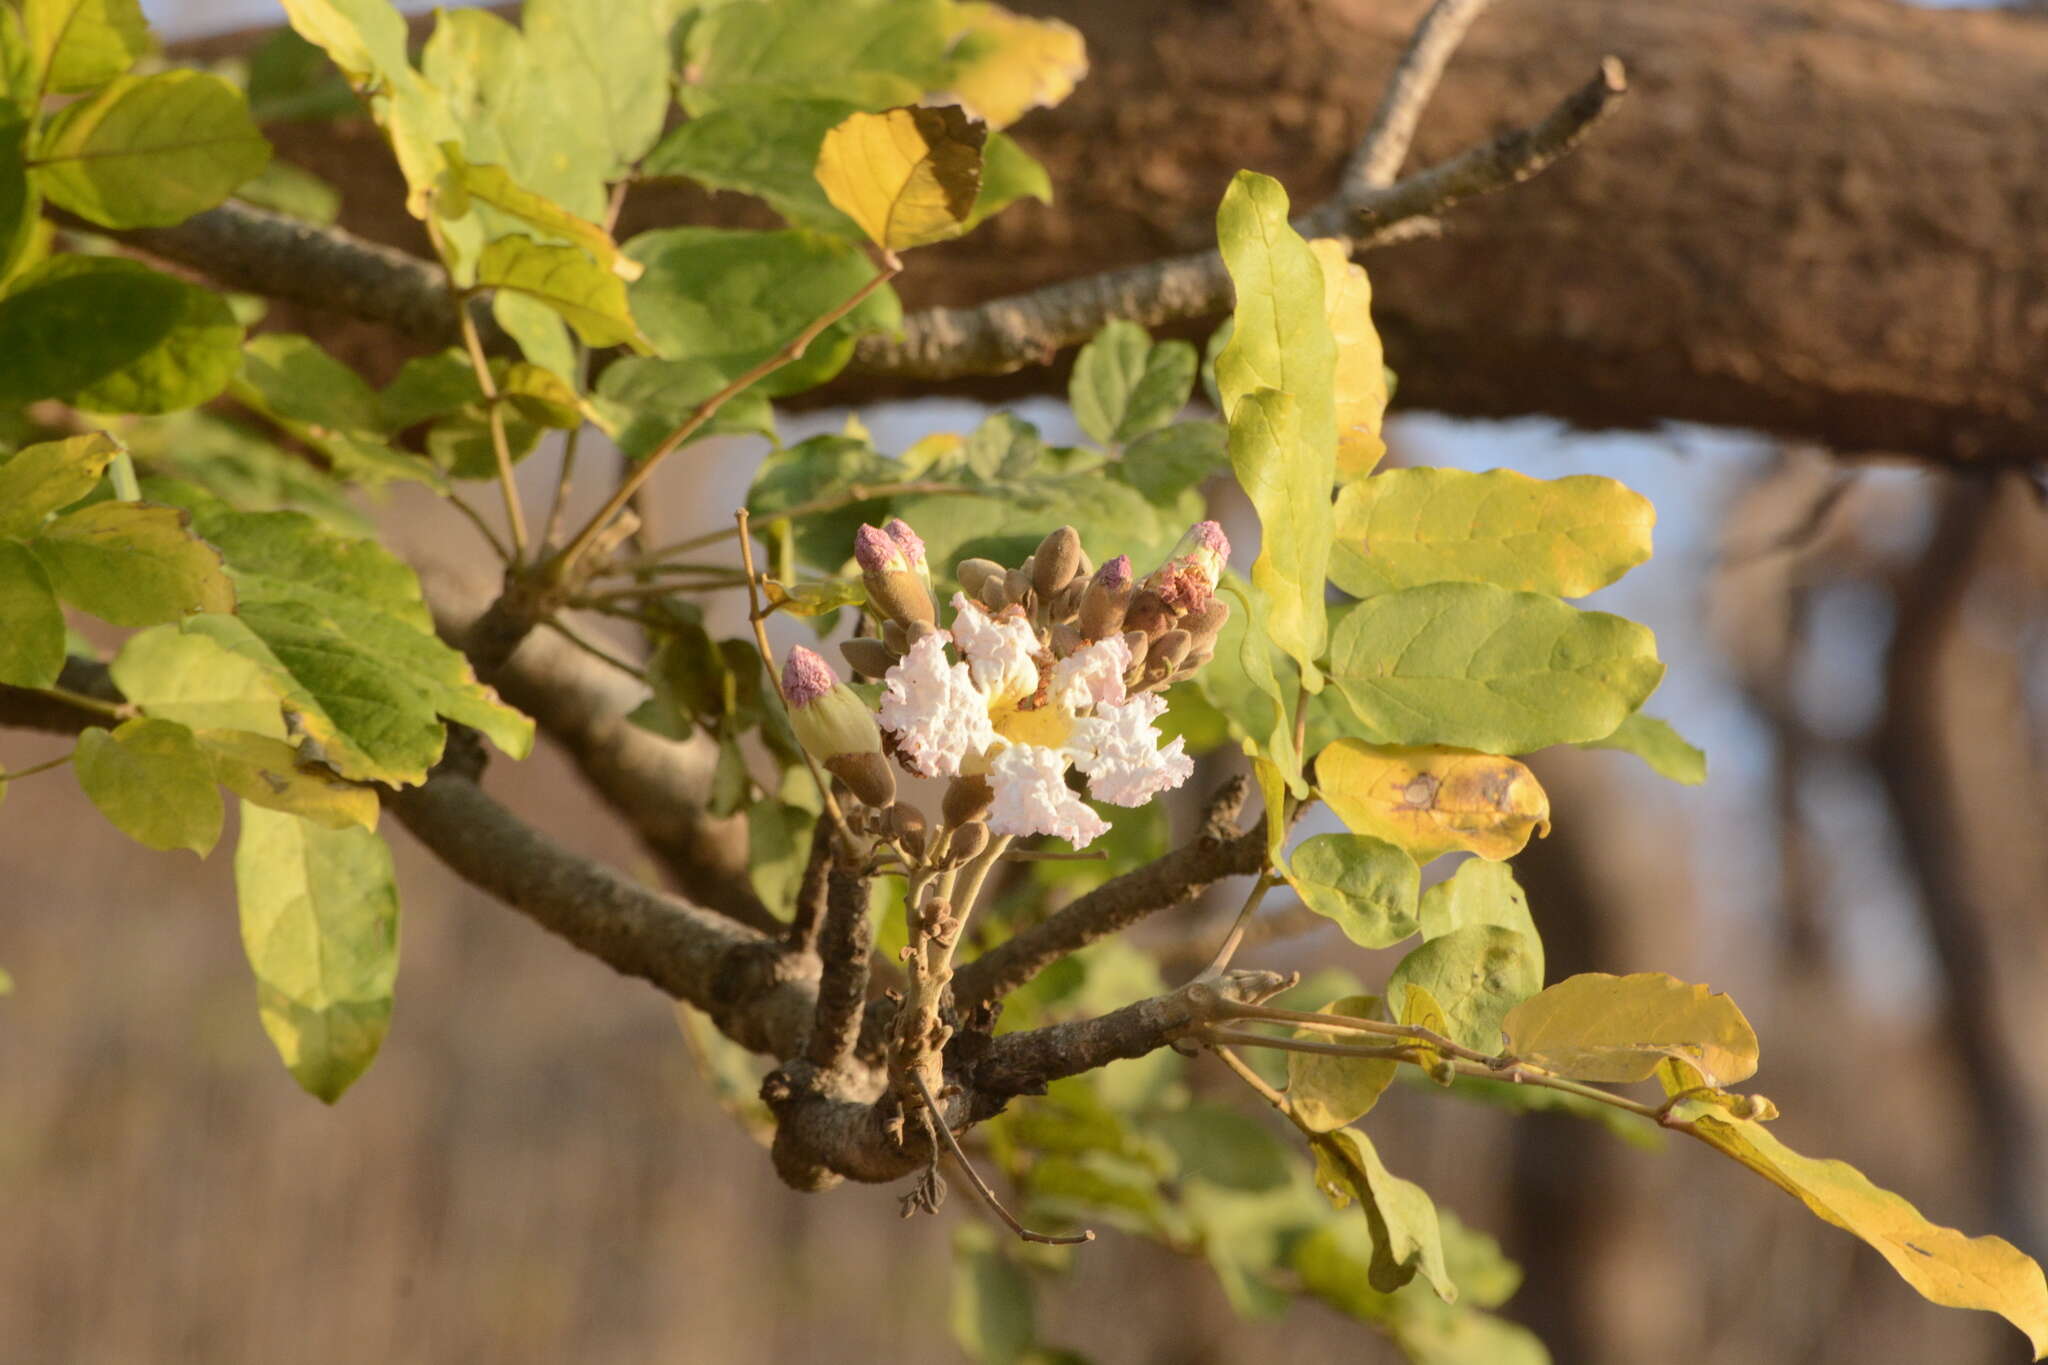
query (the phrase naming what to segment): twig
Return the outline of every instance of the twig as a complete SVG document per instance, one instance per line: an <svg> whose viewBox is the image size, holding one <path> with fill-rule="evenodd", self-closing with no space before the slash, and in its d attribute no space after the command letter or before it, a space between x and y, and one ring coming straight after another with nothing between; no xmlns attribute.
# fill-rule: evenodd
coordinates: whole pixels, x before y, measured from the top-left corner
<svg viewBox="0 0 2048 1365"><path fill-rule="evenodd" d="M125 720L136 714L133 706L126 703L116 703L54 684L46 687L25 690L36 692L45 697L79 709L89 711L114 720Z"/></svg>
<svg viewBox="0 0 2048 1365"><path fill-rule="evenodd" d="M1208 964L1198 976L1197 980L1209 980L1218 977L1229 965L1244 937L1246 928L1267 893L1280 879L1268 869L1257 879L1225 938Z"/></svg>
<svg viewBox="0 0 2048 1365"><path fill-rule="evenodd" d="M455 279L446 244L432 214L425 219L430 240L448 272L448 286L454 302L459 333L485 403L497 475L504 502L512 548L511 565L516 569L524 564L528 545L527 530L505 429L501 398L470 307L471 295L459 287Z"/></svg>
<svg viewBox="0 0 2048 1365"><path fill-rule="evenodd" d="M816 950L822 924L828 909L833 845L829 825L820 819L813 826L810 850L795 899L793 915L787 933L787 942L792 952L805 953Z"/></svg>
<svg viewBox="0 0 2048 1365"><path fill-rule="evenodd" d="M561 534L564 516L572 487L580 442L586 424L580 422L565 438L563 453L543 530L543 546L552 546Z"/></svg>
<svg viewBox="0 0 2048 1365"><path fill-rule="evenodd" d="M948 1125L941 1116L937 1103L922 1077L913 1072L912 1077L931 1117L931 1126L939 1135L960 1169L987 1207L1022 1241L1051 1245L1076 1245L1092 1242L1097 1235L1091 1230L1084 1229L1080 1234L1064 1235L1043 1234L1028 1229L1006 1209L994 1192L970 1162Z"/></svg>
<svg viewBox="0 0 2048 1365"><path fill-rule="evenodd" d="M1342 1033L1361 1033L1409 1040L1445 1054L1496 1069L1505 1065L1505 1059L1466 1047L1434 1031L1422 1026L1290 1010L1269 1005L1232 1002L1218 1006L1217 1012L1220 1017L1289 1024L1295 1027Z"/></svg>
<svg viewBox="0 0 2048 1365"><path fill-rule="evenodd" d="M0 785L23 779L61 766L71 761L75 753L75 749L50 760L14 771L0 771Z"/></svg>
<svg viewBox="0 0 2048 1365"><path fill-rule="evenodd" d="M743 506L734 513L745 575L749 604L749 621L771 686L786 708L788 701L781 688L781 681L765 626L766 615L762 609L752 543L748 530L748 512ZM854 838L829 783L814 756L799 746L805 763L820 793L823 807L846 850L855 848Z"/></svg>
<svg viewBox="0 0 2048 1365"><path fill-rule="evenodd" d="M1087 862L1106 861L1109 855L1102 850L1062 851L1029 849L1021 849L1008 852L1005 857L1008 862Z"/></svg>
<svg viewBox="0 0 2048 1365"><path fill-rule="evenodd" d="M716 415L726 402L771 373L801 358L820 333L847 315L902 271L900 261L891 253L885 253L877 273L846 298L807 325L791 341L708 397L627 475L601 509L584 526L554 562L551 571L558 581L565 579L606 526L628 504L661 464Z"/></svg>
<svg viewBox="0 0 2048 1365"><path fill-rule="evenodd" d="M1414 1060L1418 1050L1418 1045L1370 1045L1327 1043L1258 1033L1250 1030L1212 1027L1203 1030L1200 1036L1205 1041L1220 1043L1259 1046L1278 1050L1366 1059L1403 1061Z"/></svg>
<svg viewBox="0 0 2048 1365"><path fill-rule="evenodd" d="M557 617L550 617L542 623L580 650L619 671L644 683L649 681L647 673L642 669L616 656L581 636Z"/></svg>
<svg viewBox="0 0 2048 1365"><path fill-rule="evenodd" d="M918 495L962 495L985 492L986 488L969 488L960 484L935 481L899 481L874 484L848 484L837 493L820 497L773 514L772 520L794 519L842 509L859 502L888 497ZM734 530L729 527L697 535L653 550L635 559L625 561L614 566L615 571L629 573L652 570L677 555L719 543L733 536Z"/></svg>
<svg viewBox="0 0 2048 1365"><path fill-rule="evenodd" d="M446 499L485 539L501 563L509 564L512 559L511 551L472 504L450 486L444 493Z"/></svg>
<svg viewBox="0 0 2048 1365"><path fill-rule="evenodd" d="M1394 182L1411 144L1422 113L1440 81L1444 68L1470 26L1490 0L1438 0L1416 27L1389 81L1373 120L1347 162L1340 180L1340 195L1353 197Z"/></svg>

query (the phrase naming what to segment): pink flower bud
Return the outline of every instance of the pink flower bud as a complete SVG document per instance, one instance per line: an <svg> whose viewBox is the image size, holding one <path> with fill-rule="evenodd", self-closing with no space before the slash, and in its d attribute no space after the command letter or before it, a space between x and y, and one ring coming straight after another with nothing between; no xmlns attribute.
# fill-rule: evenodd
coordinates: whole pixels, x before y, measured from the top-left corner
<svg viewBox="0 0 2048 1365"><path fill-rule="evenodd" d="M807 707L830 693L839 681L830 664L817 653L802 646L795 646L786 660L782 680L782 692L789 706L796 708Z"/></svg>
<svg viewBox="0 0 2048 1365"><path fill-rule="evenodd" d="M909 524L900 518L891 518L885 525L884 530L901 550L909 569L923 573L927 568L925 542Z"/></svg>
<svg viewBox="0 0 2048 1365"><path fill-rule="evenodd" d="M854 552L856 560L865 574L879 574L908 571L910 567L902 546L888 532L863 523L856 532Z"/></svg>

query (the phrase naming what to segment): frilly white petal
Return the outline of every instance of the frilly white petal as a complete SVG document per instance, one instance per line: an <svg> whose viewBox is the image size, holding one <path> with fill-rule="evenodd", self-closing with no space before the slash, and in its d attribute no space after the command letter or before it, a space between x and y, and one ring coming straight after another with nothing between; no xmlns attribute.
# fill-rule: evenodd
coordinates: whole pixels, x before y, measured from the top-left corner
<svg viewBox="0 0 2048 1365"><path fill-rule="evenodd" d="M1179 786L1193 774L1193 760L1184 753L1184 738L1176 737L1162 749L1155 722L1165 709L1165 702L1155 694L1142 694L1123 703L1098 705L1092 717L1077 720L1066 750L1076 767L1089 778L1089 792L1096 799L1127 807L1141 806L1159 793Z"/></svg>
<svg viewBox="0 0 2048 1365"><path fill-rule="evenodd" d="M997 754L987 772L995 797L988 819L989 829L998 834L1021 836L1044 833L1062 837L1079 849L1109 829L1109 825L1065 785L1066 758L1060 751L1033 745L1010 745Z"/></svg>
<svg viewBox="0 0 2048 1365"><path fill-rule="evenodd" d="M948 637L945 632L934 632L915 642L908 654L885 674L879 724L896 736L899 752L911 770L926 776L958 775L963 758L981 753L998 740L989 719L986 699L972 685L968 664L949 663L944 652Z"/></svg>
<svg viewBox="0 0 2048 1365"><path fill-rule="evenodd" d="M1126 696L1124 678L1132 662L1130 649L1120 634L1085 645L1054 665L1048 699L1071 712L1079 712L1098 705L1123 703Z"/></svg>
<svg viewBox="0 0 2048 1365"><path fill-rule="evenodd" d="M983 607L959 592L952 599L956 614L950 631L969 667L974 684L990 699L1012 699L1031 696L1038 689L1039 675L1034 658L1040 646L1029 623L1019 618L994 619Z"/></svg>

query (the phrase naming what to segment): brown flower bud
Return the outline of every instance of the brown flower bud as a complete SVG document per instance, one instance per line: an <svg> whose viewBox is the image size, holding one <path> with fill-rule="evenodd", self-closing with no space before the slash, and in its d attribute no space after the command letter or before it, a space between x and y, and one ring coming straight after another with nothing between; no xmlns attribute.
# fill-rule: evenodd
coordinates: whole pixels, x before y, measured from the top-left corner
<svg viewBox="0 0 2048 1365"><path fill-rule="evenodd" d="M1153 641L1146 662L1147 673L1163 677L1172 673L1188 653L1191 641L1189 633L1185 629L1176 628L1167 630Z"/></svg>
<svg viewBox="0 0 2048 1365"><path fill-rule="evenodd" d="M1051 648L1056 658L1064 658L1082 647L1084 643L1078 628L1070 623L1063 622L1052 625L1049 634Z"/></svg>
<svg viewBox="0 0 2048 1365"><path fill-rule="evenodd" d="M1078 532L1072 526L1062 526L1047 536L1033 556L1030 581L1042 600L1048 600L1072 579L1081 561L1081 544Z"/></svg>
<svg viewBox="0 0 2048 1365"><path fill-rule="evenodd" d="M981 589L986 580L992 576L1000 578L1007 570L1003 566L985 558L970 558L960 561L956 568L956 579L963 591L971 597L979 598Z"/></svg>
<svg viewBox="0 0 2048 1365"><path fill-rule="evenodd" d="M947 825L957 829L980 819L993 805L993 790L986 777L981 775L960 775L951 781L942 800L942 815Z"/></svg>
<svg viewBox="0 0 2048 1365"><path fill-rule="evenodd" d="M911 642L907 629L898 621L888 620L882 624L882 640L886 648L894 655L900 657L908 652Z"/></svg>
<svg viewBox="0 0 2048 1365"><path fill-rule="evenodd" d="M890 806L895 802L896 784L892 764L879 752L843 754L823 760L823 766L843 783L861 803L879 810Z"/></svg>
<svg viewBox="0 0 2048 1365"><path fill-rule="evenodd" d="M896 663L897 657L882 640L869 637L858 637L842 642L840 647L843 657L856 672L869 678L879 679Z"/></svg>
<svg viewBox="0 0 2048 1365"><path fill-rule="evenodd" d="M1088 580L1079 605L1078 623L1083 636L1090 641L1107 638L1122 631L1124 617L1134 589L1134 577L1129 557L1121 555L1104 565Z"/></svg>
<svg viewBox="0 0 2048 1365"><path fill-rule="evenodd" d="M954 830L947 845L945 860L949 865L957 866L972 860L986 850L990 840L990 833L987 824L977 821L962 825Z"/></svg>
<svg viewBox="0 0 2048 1365"><path fill-rule="evenodd" d="M1078 577L1055 593L1047 605L1047 618L1053 622L1070 621L1075 618L1089 582L1085 577Z"/></svg>
<svg viewBox="0 0 2048 1365"><path fill-rule="evenodd" d="M1123 624L1126 631L1140 631L1149 637L1156 637L1175 624L1175 613L1160 594L1150 589L1143 589L1134 594L1125 615Z"/></svg>
<svg viewBox="0 0 2048 1365"><path fill-rule="evenodd" d="M927 822L922 812L915 807L899 802L889 809L889 826L891 834L913 858L922 856L928 844Z"/></svg>
<svg viewBox="0 0 2048 1365"><path fill-rule="evenodd" d="M904 543L887 532L864 523L855 534L855 554L871 603L886 617L906 623L936 620L936 613L926 576L922 569L922 544L917 545L916 564Z"/></svg>
<svg viewBox="0 0 2048 1365"><path fill-rule="evenodd" d="M1004 581L1004 591L1008 603L1022 604L1026 602L1027 596L1032 590L1032 581L1029 575L1021 570L1007 570Z"/></svg>
<svg viewBox="0 0 2048 1365"><path fill-rule="evenodd" d="M1207 646L1212 646L1229 618L1230 608L1228 600L1219 596L1214 596L1199 610L1190 613L1180 621L1181 627L1189 633L1191 641L1191 654Z"/></svg>

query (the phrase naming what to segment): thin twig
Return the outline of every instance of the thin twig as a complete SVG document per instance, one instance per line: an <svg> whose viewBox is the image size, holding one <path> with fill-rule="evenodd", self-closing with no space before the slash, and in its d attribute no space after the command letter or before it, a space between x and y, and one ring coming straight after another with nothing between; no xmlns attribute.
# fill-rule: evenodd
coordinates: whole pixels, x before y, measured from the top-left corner
<svg viewBox="0 0 2048 1365"><path fill-rule="evenodd" d="M1265 1047L1277 1050L1375 1060L1409 1061L1415 1059L1420 1045L1373 1045L1328 1043L1258 1033L1250 1030L1212 1027L1203 1030L1200 1036L1204 1041Z"/></svg>
<svg viewBox="0 0 2048 1365"><path fill-rule="evenodd" d="M558 618L550 616L542 624L553 630L579 649L615 669L643 683L650 682L645 670L611 654L600 646L584 638Z"/></svg>
<svg viewBox="0 0 2048 1365"><path fill-rule="evenodd" d="M0 771L0 785L20 780L27 777L56 768L71 761L75 753L75 749L47 761L14 771Z"/></svg>
<svg viewBox="0 0 2048 1365"><path fill-rule="evenodd" d="M748 511L743 507L735 511L736 527L741 551L749 603L749 621L771 686L786 708L788 700L782 691L780 674L776 667L772 647L767 635L751 538L748 531ZM844 848L850 851L855 847L854 838L828 781L814 756L799 746L803 759L819 790L823 806Z"/></svg>
<svg viewBox="0 0 2048 1365"><path fill-rule="evenodd" d="M53 684L42 688L26 689L76 708L96 713L114 720L124 720L132 717L136 712L131 704L113 702Z"/></svg>
<svg viewBox="0 0 2048 1365"><path fill-rule="evenodd" d="M1340 180L1340 194L1355 195L1393 183L1406 156L1422 113L1440 81L1444 68L1470 26L1490 0L1437 0L1415 29L1387 84L1374 118L1347 162Z"/></svg>
<svg viewBox="0 0 2048 1365"><path fill-rule="evenodd" d="M921 495L962 495L987 492L985 487L970 488L957 483L919 480L847 485L836 493L819 497L773 514L773 520L791 520L842 509L860 502L889 497ZM613 567L619 572L640 572L659 566L674 556L722 542L736 534L730 527L703 533L653 550L635 559L624 561Z"/></svg>
<svg viewBox="0 0 2048 1365"><path fill-rule="evenodd" d="M581 437L587 423L579 423L565 438L563 454L551 498L543 533L543 546L552 546L560 536L573 481Z"/></svg>
<svg viewBox="0 0 2048 1365"><path fill-rule="evenodd" d="M879 271L840 303L804 327L787 345L738 376L705 400L625 477L606 503L584 526L555 561L552 571L558 580L566 578L597 537L663 463L716 415L725 403L771 373L801 358L820 333L847 315L901 272L901 264L892 253L885 253Z"/></svg>
<svg viewBox="0 0 2048 1365"><path fill-rule="evenodd" d="M1502 1064L1502 1058L1466 1047L1424 1026L1290 1010L1269 1005L1226 1002L1217 1008L1220 1017L1286 1024L1329 1032L1360 1033L1410 1040L1450 1056L1493 1067Z"/></svg>
<svg viewBox="0 0 2048 1365"><path fill-rule="evenodd" d="M450 504L473 525L489 544L501 563L510 564L512 559L511 551L472 504L452 487L448 487L443 495Z"/></svg>
<svg viewBox="0 0 2048 1365"><path fill-rule="evenodd" d="M449 287L454 302L460 336L485 403L497 474L504 502L512 548L511 565L515 568L524 565L528 544L527 531L510 453L499 392L470 307L470 294L458 286L451 266L447 266ZM445 264L449 258L443 237L430 213L425 221L433 247Z"/></svg>
<svg viewBox="0 0 2048 1365"><path fill-rule="evenodd" d="M1244 937L1245 930L1266 894L1280 880L1269 870L1260 875L1247 897L1230 930L1209 963L1198 976L1198 981L1218 978L1229 965Z"/></svg>
<svg viewBox="0 0 2048 1365"><path fill-rule="evenodd" d="M1092 1242L1096 1237L1095 1231L1084 1229L1080 1234L1056 1235L1039 1233L1027 1228L1009 1212L969 1160L945 1121L940 1117L937 1103L922 1077L913 1072L912 1077L931 1117L931 1126L939 1135L960 1169L987 1207L1021 1240L1032 1243L1052 1245L1077 1245Z"/></svg>

